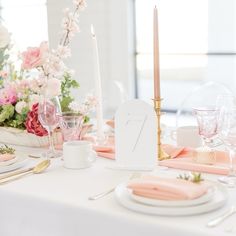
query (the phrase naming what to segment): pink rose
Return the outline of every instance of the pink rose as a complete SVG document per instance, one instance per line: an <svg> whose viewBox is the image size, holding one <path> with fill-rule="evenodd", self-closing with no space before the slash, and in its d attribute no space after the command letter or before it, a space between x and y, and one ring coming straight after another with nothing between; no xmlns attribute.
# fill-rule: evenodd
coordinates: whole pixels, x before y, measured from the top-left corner
<svg viewBox="0 0 236 236"><path fill-rule="evenodd" d="M38 136L46 136L48 134L46 130L41 124L38 118L38 103L36 104L34 104L31 111L29 113L28 111L26 122L25 121L26 130L30 133L34 134Z"/></svg>
<svg viewBox="0 0 236 236"><path fill-rule="evenodd" d="M47 42L42 42L38 48L36 47L31 47L26 50L28 51L23 52L22 55L22 61L23 59L22 66L21 64L22 69L30 69L35 68L41 66L42 66L46 59L47 55L47 54L49 50Z"/></svg>
<svg viewBox="0 0 236 236"><path fill-rule="evenodd" d="M9 87L6 87L1 90L0 91L0 105L13 104L15 104L17 100L17 94L16 90L12 87L8 86Z"/></svg>

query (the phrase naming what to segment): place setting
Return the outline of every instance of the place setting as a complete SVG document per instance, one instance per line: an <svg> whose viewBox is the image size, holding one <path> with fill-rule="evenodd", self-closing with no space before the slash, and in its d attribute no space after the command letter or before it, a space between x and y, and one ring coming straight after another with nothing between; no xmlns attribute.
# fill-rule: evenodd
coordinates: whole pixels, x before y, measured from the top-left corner
<svg viewBox="0 0 236 236"><path fill-rule="evenodd" d="M220 63L216 64L212 70L212 57L225 55L224 51L206 51L190 48L202 38L189 29L198 30L199 17L182 32L175 25L181 28L196 11L202 12L202 17L211 12L211 4L197 8L185 5L189 12L188 18L174 12L182 10L174 2L141 4L142 0L130 2L99 3L82 0L73 0L61 13L61 23L57 22L63 1L56 4L46 0L36 4L25 2L27 7L33 7L30 17L41 15L45 22L32 23L27 34L14 30L13 24L9 22L11 7L18 9L20 3L16 6L1 1L0 24L0 208L0 235L7 236L16 235L16 229L24 236L44 236L110 235L115 232L120 235L141 236L145 234L152 236L159 234L165 236L184 235L229 235L236 232L236 227L232 224L236 214L235 194L236 184L236 99L232 81L227 84L218 82L218 74L223 77L220 72L216 73ZM179 227L166 227L163 222L177 222ZM181 38L182 34L189 35L188 43ZM39 26L43 24L47 26L42 34ZM208 44L216 36L206 36ZM213 27L207 20L207 27ZM216 77L212 83L207 80ZM44 12L37 13L42 8Z"/></svg>
<svg viewBox="0 0 236 236"><path fill-rule="evenodd" d="M224 206L227 201L227 188L217 183L205 180L197 180L197 175L195 172L189 179L177 178L168 178L148 175L123 184L118 185L115 191L115 197L120 204L130 210L146 214L164 216L180 216L197 215L210 212L218 209Z"/></svg>
<svg viewBox="0 0 236 236"><path fill-rule="evenodd" d="M14 148L10 147L6 145L4 145L0 147L0 174L18 169L24 167L27 163L27 155L17 153Z"/></svg>

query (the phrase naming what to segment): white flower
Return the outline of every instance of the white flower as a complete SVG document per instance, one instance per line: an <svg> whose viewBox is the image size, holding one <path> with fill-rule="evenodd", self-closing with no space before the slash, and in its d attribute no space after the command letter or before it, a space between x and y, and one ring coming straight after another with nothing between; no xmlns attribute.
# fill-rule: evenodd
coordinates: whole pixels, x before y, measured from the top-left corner
<svg viewBox="0 0 236 236"><path fill-rule="evenodd" d="M67 16L70 10L68 7L63 10L63 14Z"/></svg>
<svg viewBox="0 0 236 236"><path fill-rule="evenodd" d="M25 108L28 106L26 102L22 101L20 101L15 105L15 109L17 113L21 114L24 107Z"/></svg>
<svg viewBox="0 0 236 236"><path fill-rule="evenodd" d="M48 80L46 88L46 95L50 97L54 97L60 95L61 93L61 84L60 80L59 80L55 78L52 78Z"/></svg>
<svg viewBox="0 0 236 236"><path fill-rule="evenodd" d="M73 1L76 7L81 10L85 9L85 8L87 5L85 0L75 0Z"/></svg>
<svg viewBox="0 0 236 236"><path fill-rule="evenodd" d="M28 106L29 104L29 109L32 110L33 105L37 103L39 103L40 99L40 95L34 94L33 94L29 96L29 102Z"/></svg>
<svg viewBox="0 0 236 236"><path fill-rule="evenodd" d="M93 95L89 94L85 99L85 100L82 104L78 102L74 101L73 101L69 104L69 108L74 112L79 113L82 115L87 115L90 111L94 109L94 108L97 104L97 100Z"/></svg>
<svg viewBox="0 0 236 236"><path fill-rule="evenodd" d="M74 76L75 72L75 71L71 69L67 69L67 71L66 71L68 74L69 75L72 77Z"/></svg>
<svg viewBox="0 0 236 236"><path fill-rule="evenodd" d="M71 56L71 52L70 48L65 46L59 45L57 49L56 54L61 58L67 58Z"/></svg>
<svg viewBox="0 0 236 236"><path fill-rule="evenodd" d="M78 113L82 115L86 115L88 113L87 106L84 104L80 104L79 102L73 101L69 104L69 107L73 112Z"/></svg>
<svg viewBox="0 0 236 236"><path fill-rule="evenodd" d="M70 108L73 112L78 113L79 113L80 109L80 104L78 102L72 101L69 105L69 110Z"/></svg>
<svg viewBox="0 0 236 236"><path fill-rule="evenodd" d="M3 48L7 46L10 42L10 35L8 31L4 26L0 25L0 48Z"/></svg>
<svg viewBox="0 0 236 236"><path fill-rule="evenodd" d="M89 107L94 108L97 104L98 102L97 97L96 97L92 94L88 94L85 100L85 105L86 103Z"/></svg>
<svg viewBox="0 0 236 236"><path fill-rule="evenodd" d="M40 77L31 79L29 79L29 86L32 92L35 93L39 93L41 92L41 88L45 86L46 84L46 79L44 75L45 74L40 74Z"/></svg>

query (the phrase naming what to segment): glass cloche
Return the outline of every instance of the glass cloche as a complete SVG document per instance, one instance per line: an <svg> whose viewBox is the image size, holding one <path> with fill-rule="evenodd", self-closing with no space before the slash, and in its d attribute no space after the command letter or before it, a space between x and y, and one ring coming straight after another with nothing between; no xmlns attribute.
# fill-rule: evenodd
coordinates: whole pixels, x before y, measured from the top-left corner
<svg viewBox="0 0 236 236"><path fill-rule="evenodd" d="M220 83L212 82L208 82L196 88L188 94L187 95L181 104L176 114L176 128L182 126L197 126L197 122L195 117L193 114L193 108L200 107L207 107L212 106L210 107L216 106L217 97L220 95L233 95L232 91L224 85Z"/></svg>

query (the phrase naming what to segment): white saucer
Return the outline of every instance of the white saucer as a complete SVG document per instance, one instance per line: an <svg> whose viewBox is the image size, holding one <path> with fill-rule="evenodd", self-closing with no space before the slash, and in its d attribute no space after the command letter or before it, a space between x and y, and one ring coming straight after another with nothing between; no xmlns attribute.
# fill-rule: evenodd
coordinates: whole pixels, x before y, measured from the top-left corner
<svg viewBox="0 0 236 236"><path fill-rule="evenodd" d="M136 195L132 193L132 190L127 189L128 195L129 193L130 198L140 203L152 206L169 207L183 207L199 205L203 204L211 200L214 196L216 189L217 188L213 187L208 189L207 193L198 198L191 200L175 200L177 201L169 200L161 200L148 198Z"/></svg>
<svg viewBox="0 0 236 236"><path fill-rule="evenodd" d="M215 185L215 189L214 194L211 199L203 204L190 206L181 207L169 206L168 207L164 206L152 206L140 203L132 199L130 196L129 190L126 188L126 184L119 184L115 190L115 195L117 200L121 205L130 210L146 214L166 216L181 216L194 215L206 213L217 209L223 206L225 203L227 199L227 190L224 186L217 184Z"/></svg>
<svg viewBox="0 0 236 236"><path fill-rule="evenodd" d="M17 160L13 163L9 165L1 166L0 167L0 174L3 173L15 170L20 168L24 166L25 164L26 166L27 160L28 160L27 155L21 154L16 154L16 156Z"/></svg>

